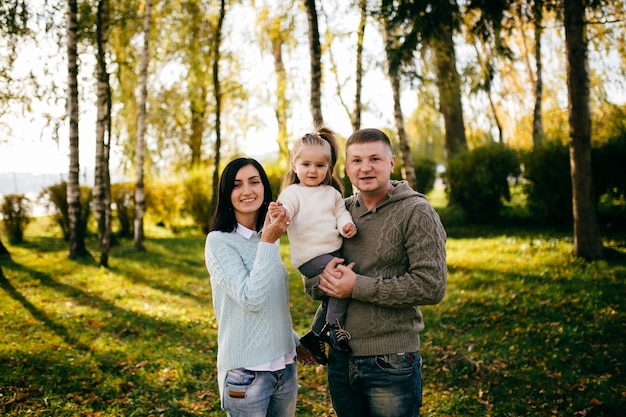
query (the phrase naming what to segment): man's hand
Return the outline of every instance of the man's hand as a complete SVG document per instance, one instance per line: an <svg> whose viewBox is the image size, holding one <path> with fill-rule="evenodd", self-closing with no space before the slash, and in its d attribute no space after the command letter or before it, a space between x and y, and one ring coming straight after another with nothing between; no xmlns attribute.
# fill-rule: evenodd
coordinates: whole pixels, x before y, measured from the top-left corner
<svg viewBox="0 0 626 417"><path fill-rule="evenodd" d="M326 293L328 296L340 299L351 298L353 289L356 279L356 275L352 269L356 263L353 262L348 265L343 265L344 259L340 258L335 258L328 263L323 272L319 276L319 283L318 288Z"/></svg>

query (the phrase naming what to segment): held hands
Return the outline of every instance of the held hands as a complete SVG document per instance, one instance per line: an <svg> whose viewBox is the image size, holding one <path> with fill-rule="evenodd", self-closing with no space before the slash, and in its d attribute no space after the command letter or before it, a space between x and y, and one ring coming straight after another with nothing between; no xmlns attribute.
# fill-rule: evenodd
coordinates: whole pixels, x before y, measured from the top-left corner
<svg viewBox="0 0 626 417"><path fill-rule="evenodd" d="M328 263L323 272L319 276L319 281L318 288L326 293L328 296L340 299L351 298L356 278L356 274L352 269L356 263L353 262L347 265L343 265L344 259L340 258L335 258Z"/></svg>
<svg viewBox="0 0 626 417"><path fill-rule="evenodd" d="M271 243L275 242L286 230L290 221L290 217L284 207L278 202L271 202L268 208L268 212L265 218L263 229L263 233L261 235L261 241Z"/></svg>
<svg viewBox="0 0 626 417"><path fill-rule="evenodd" d="M296 347L297 359L297 361L302 365L316 364L317 363L315 359L309 350L305 348L302 344L301 344Z"/></svg>
<svg viewBox="0 0 626 417"><path fill-rule="evenodd" d="M351 238L356 235L357 231L356 227L354 223L346 223L342 228L343 236L347 238Z"/></svg>

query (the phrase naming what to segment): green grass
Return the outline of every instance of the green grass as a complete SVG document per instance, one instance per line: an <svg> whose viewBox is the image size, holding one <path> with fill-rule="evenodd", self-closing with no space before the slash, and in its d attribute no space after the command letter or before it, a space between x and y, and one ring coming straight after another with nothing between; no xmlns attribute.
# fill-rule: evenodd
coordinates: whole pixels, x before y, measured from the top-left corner
<svg viewBox="0 0 626 417"><path fill-rule="evenodd" d="M0 415L14 416L221 416L215 372L217 325L212 312L209 277L203 262L204 237L192 231L173 236L162 229L147 228L146 252L136 252L128 240L113 248L108 269L98 268L96 260L68 261L68 249L57 232L40 220L26 229L26 243L18 246L7 245L12 257L1 261L6 280L0 280ZM571 256L571 235L557 231L508 229L503 227L469 227L450 220L448 251L449 277L447 294L442 304L423 308L427 328L422 334L424 389L422 416L617 416L626 408L626 314L626 246L624 237L607 237L604 244L612 248L610 260L585 263ZM301 366L297 416L332 416L324 367ZM303 293L300 276L290 267L292 313L296 330L303 333L308 329L316 304ZM286 265L290 266L286 241L282 248ZM97 254L96 242L87 242L92 253Z"/></svg>

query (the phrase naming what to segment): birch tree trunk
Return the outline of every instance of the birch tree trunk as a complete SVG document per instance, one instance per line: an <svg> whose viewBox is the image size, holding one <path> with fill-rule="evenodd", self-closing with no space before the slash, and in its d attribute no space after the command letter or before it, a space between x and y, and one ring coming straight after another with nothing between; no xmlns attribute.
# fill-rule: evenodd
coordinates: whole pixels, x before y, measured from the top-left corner
<svg viewBox="0 0 626 417"><path fill-rule="evenodd" d="M151 14L152 0L146 0L144 20L144 41L141 59L140 76L140 88L137 142L136 178L135 195L134 243L137 250L145 250L144 239L145 191L144 184L145 133L146 117L147 87L147 73L149 61L149 44L151 28Z"/></svg>
<svg viewBox="0 0 626 417"><path fill-rule="evenodd" d="M401 67L400 54L387 20L383 18L380 23L383 29L383 38L385 45L387 60L387 70L392 89L394 108L394 117L400 154L402 161L402 175L413 189L416 189L417 182L414 167L413 160L404 125L404 121L401 104L401 77L400 73Z"/></svg>
<svg viewBox="0 0 626 417"><path fill-rule="evenodd" d="M76 0L68 0L67 23L68 84L69 141L70 152L69 159L69 173L67 185L67 195L69 223L69 259L77 259L87 255L82 217L81 194L79 182L80 167L79 162L79 122L78 99L78 55L77 51L78 33L78 24L77 20L78 6Z"/></svg>
<svg viewBox="0 0 626 417"><path fill-rule="evenodd" d="M304 0L308 18L308 26L311 72L310 95L310 107L313 120L314 126L322 126L324 122L321 107L321 87L322 83L321 60L321 47L319 37L319 31L316 4L315 0Z"/></svg>
<svg viewBox="0 0 626 417"><path fill-rule="evenodd" d="M111 92L106 62L106 57L109 23L109 0L100 0L98 4L96 33L97 43L97 107L96 140L95 183L93 192L94 212L98 227L98 236L100 243L100 265L107 268L112 235L111 224L111 189L109 163L110 148L111 104Z"/></svg>
<svg viewBox="0 0 626 417"><path fill-rule="evenodd" d="M533 136L533 146L536 148L541 145L543 138L542 104L543 88L542 65L541 53L542 51L543 17L543 0L535 0L533 7L534 22L535 34L534 32L535 46L535 64L536 68L535 83L535 103L533 113L533 128L532 132Z"/></svg>
<svg viewBox="0 0 626 417"><path fill-rule="evenodd" d="M570 141L569 145L572 188L574 228L574 241L573 254L588 260L597 259L602 256L603 248L598 226L596 210L593 196L591 162L591 125L589 71L587 45L585 30L585 6L583 0L564 0L564 11L567 60L567 77L569 101L569 108Z"/></svg>
<svg viewBox="0 0 626 417"><path fill-rule="evenodd" d="M213 58L213 82L215 102L215 128L216 138L214 150L215 154L215 159L212 186L211 212L212 214L217 206L217 202L219 183L219 173L221 154L221 120L222 96L219 72L220 52L223 22L225 17L225 0L221 0L220 5L220 11L215 30Z"/></svg>
<svg viewBox="0 0 626 417"><path fill-rule="evenodd" d="M363 48L364 36L367 19L367 0L359 0L360 16L359 26L357 32L357 41L355 79L356 83L355 88L355 102L351 120L352 127L354 131L361 129L362 99L362 89L363 67Z"/></svg>

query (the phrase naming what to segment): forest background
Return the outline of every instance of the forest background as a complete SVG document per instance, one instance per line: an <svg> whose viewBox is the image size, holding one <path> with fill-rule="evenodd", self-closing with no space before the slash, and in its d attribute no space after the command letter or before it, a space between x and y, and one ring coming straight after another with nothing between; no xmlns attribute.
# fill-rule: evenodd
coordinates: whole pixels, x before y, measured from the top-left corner
<svg viewBox="0 0 626 417"><path fill-rule="evenodd" d="M220 167L235 156L252 154L261 157L277 191L291 141L322 122L337 130L342 140L359 127L379 127L391 136L399 163L394 178L404 178L434 201L449 234L449 289L445 303L426 311L429 327L424 346L430 354L427 415L615 415L624 405L624 229L626 224L625 9L623 1L320 1L86 1L0 0L0 93L0 160L23 159L11 153L21 141L60 150L66 170L55 184L45 186L37 198L52 215L33 220L30 200L19 190L3 196L0 281L3 290L0 411L16 415L56 413L60 415L189 415L220 414L214 387L215 322L207 310L210 299L201 253ZM331 415L322 372L304 368L303 415ZM296 327L301 331L307 326L312 303L299 293L298 278L290 268ZM350 191L340 159L336 172Z"/></svg>
<svg viewBox="0 0 626 417"><path fill-rule="evenodd" d="M15 132L30 131L14 121L30 117L46 141L68 140L67 210L68 235L71 259L85 255L80 183L81 145L94 149L93 209L102 243L101 261L105 266L112 233L111 208L115 203L110 182L120 178L133 183L134 238L138 249L142 248L147 187L176 178L211 178L207 211L191 213L200 223L211 215L220 165L234 156L277 147L274 172L286 169L290 140L331 119L324 114L343 115L350 128L332 126L344 136L366 124L390 130L400 159L398 175L418 189L416 171L420 166L446 167L446 184L453 204L460 204L470 217L483 209L468 207L466 169L452 166L454 157L495 142L510 150L536 150L547 143L569 145L575 253L586 258L599 257L602 253L595 205L605 191L621 196L619 185L603 183L595 196L591 163L591 144L603 144L623 134L624 49L623 1L396 2L392 1L326 2L156 2L71 2L65 3L11 0L0 3L4 21L3 97L6 104L0 118L7 143L15 142ZM496 161L501 176L518 178L517 158L507 165ZM496 184L495 213L509 193L507 184ZM82 115L96 113L91 127L81 127ZM57 75L66 67L68 76L64 83ZM405 117L407 100L415 107ZM46 54L32 59L33 49ZM337 173L343 175L340 160ZM308 100L309 114L303 109Z"/></svg>

